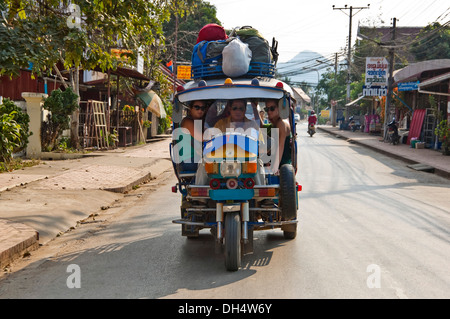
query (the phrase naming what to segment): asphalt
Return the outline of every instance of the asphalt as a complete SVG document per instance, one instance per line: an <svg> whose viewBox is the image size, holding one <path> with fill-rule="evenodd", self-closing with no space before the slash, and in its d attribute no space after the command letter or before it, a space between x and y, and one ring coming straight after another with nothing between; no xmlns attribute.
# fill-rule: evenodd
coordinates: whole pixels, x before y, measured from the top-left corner
<svg viewBox="0 0 450 319"><path fill-rule="evenodd" d="M67 159L61 159L61 153L47 154L35 166L0 174L0 271L7 269L9 265L17 259L27 255L71 228L81 221L108 207L124 196L137 185L158 177L162 173L172 168L169 151L170 136L160 136L141 145L104 151L95 151L84 154L63 154Z"/></svg>
<svg viewBox="0 0 450 319"><path fill-rule="evenodd" d="M74 159L58 159L58 154L46 156L50 159L41 160L39 165L24 169L0 174L0 270L7 268L13 261L28 254L74 226L80 221L100 211L103 207L107 207L136 186L158 176L172 167L169 151L170 136L162 136L144 145L122 148L106 151L95 151ZM404 161L413 169L422 170L450 179L450 157L432 149L414 149L405 144L393 145L383 142L380 136L359 132L344 131L332 126L318 126L318 133L328 133L345 139L350 143L358 144Z"/></svg>

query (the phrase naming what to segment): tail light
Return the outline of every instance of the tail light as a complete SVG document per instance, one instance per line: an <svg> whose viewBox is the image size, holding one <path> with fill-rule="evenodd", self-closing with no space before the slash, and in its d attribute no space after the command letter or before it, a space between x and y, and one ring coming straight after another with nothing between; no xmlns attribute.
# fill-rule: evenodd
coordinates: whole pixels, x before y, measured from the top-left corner
<svg viewBox="0 0 450 319"><path fill-rule="evenodd" d="M244 180L244 187L248 189L253 189L254 185L255 187L255 182L252 178L248 178Z"/></svg>
<svg viewBox="0 0 450 319"><path fill-rule="evenodd" d="M276 195L276 189L274 188L256 188L258 189L254 189L254 196L257 197L275 197Z"/></svg>
<svg viewBox="0 0 450 319"><path fill-rule="evenodd" d="M210 181L210 185L211 189L219 189L220 187L220 181L217 179L213 179Z"/></svg>
<svg viewBox="0 0 450 319"><path fill-rule="evenodd" d="M206 197L208 196L208 192L209 188L205 187L194 187L190 189L190 195L193 197Z"/></svg>

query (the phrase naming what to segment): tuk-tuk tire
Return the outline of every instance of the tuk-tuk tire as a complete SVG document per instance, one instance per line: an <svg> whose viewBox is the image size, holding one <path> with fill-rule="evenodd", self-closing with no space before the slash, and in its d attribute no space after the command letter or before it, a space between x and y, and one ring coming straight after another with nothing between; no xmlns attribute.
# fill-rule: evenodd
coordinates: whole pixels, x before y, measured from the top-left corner
<svg viewBox="0 0 450 319"><path fill-rule="evenodd" d="M237 271L241 265L241 228L240 212L230 212L225 215L225 266L228 271Z"/></svg>
<svg viewBox="0 0 450 319"><path fill-rule="evenodd" d="M280 173L280 201L282 212L282 220L292 220L297 218L297 205L296 201L297 199L295 177L295 170L291 164L285 164L281 166L279 173Z"/></svg>

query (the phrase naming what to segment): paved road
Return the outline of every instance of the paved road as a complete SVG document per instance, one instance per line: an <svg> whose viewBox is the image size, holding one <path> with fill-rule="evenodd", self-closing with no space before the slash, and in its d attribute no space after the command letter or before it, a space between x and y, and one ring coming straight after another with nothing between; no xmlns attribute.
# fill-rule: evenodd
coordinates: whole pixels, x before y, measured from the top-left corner
<svg viewBox="0 0 450 319"><path fill-rule="evenodd" d="M87 223L57 239L22 263L22 269L0 280L0 298L272 298L450 298L449 199L450 181L433 175L410 170L404 163L323 133L318 133L312 138L306 136L306 128L299 124L299 169L297 178L303 186L300 202L299 234L295 240L284 240L281 230L255 232L255 253L244 256L242 269L232 273L225 271L223 255L215 254L213 239L205 229L198 239L188 240L180 236L180 226L170 222L179 216L179 195L168 192L175 181L170 172L132 192L129 196ZM81 279L73 276L78 270Z"/></svg>

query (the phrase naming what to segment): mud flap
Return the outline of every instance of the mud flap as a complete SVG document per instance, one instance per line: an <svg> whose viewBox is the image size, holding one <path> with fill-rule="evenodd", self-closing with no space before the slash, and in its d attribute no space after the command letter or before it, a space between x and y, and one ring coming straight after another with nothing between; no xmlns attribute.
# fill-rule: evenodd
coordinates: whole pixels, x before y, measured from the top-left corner
<svg viewBox="0 0 450 319"><path fill-rule="evenodd" d="M249 227L248 230L248 239L245 244L244 242L243 244L242 251L243 255L253 253L253 236L254 232L253 227Z"/></svg>

